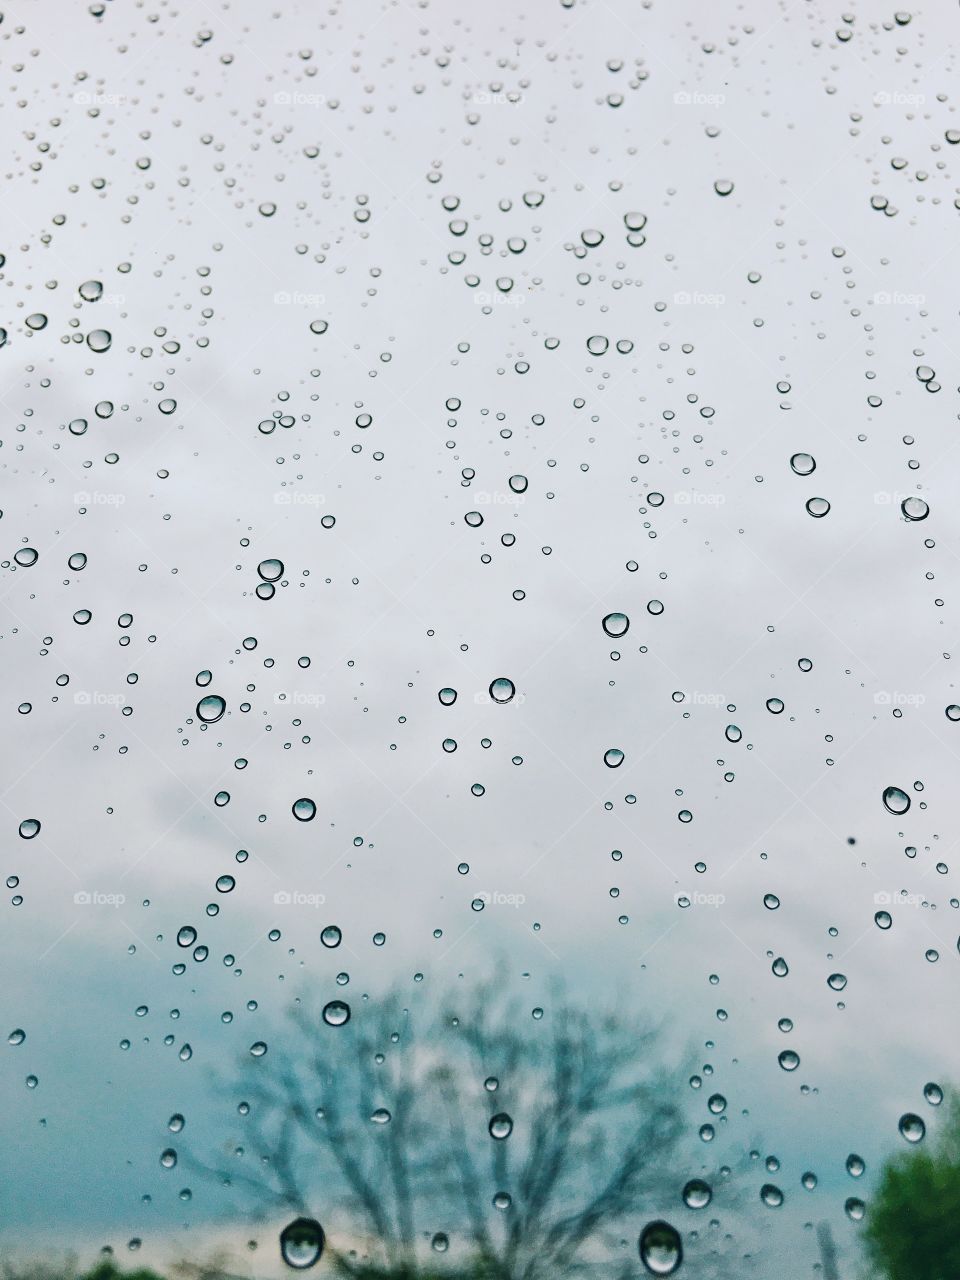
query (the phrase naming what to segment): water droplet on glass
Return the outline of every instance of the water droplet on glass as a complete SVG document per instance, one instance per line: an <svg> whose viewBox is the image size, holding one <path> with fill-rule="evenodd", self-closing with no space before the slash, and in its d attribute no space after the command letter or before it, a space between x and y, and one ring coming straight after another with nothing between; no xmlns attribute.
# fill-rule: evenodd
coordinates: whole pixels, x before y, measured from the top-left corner
<svg viewBox="0 0 960 1280"><path fill-rule="evenodd" d="M626 634L629 628L630 623L627 614L616 612L605 615L602 621L603 629L607 635L613 638L619 638Z"/></svg>
<svg viewBox="0 0 960 1280"><path fill-rule="evenodd" d="M513 1119L506 1113L498 1113L491 1118L489 1122L488 1129L491 1137L498 1140L502 1140L508 1138L512 1132L513 1128Z"/></svg>
<svg viewBox="0 0 960 1280"><path fill-rule="evenodd" d="M505 677L499 677L492 681L489 687L489 695L493 701L502 704L508 703L514 696L516 691L513 682Z"/></svg>
<svg viewBox="0 0 960 1280"><path fill-rule="evenodd" d="M207 695L198 702L196 709L197 716L202 722L210 724L215 723L224 715L226 708L226 702L220 695Z"/></svg>
<svg viewBox="0 0 960 1280"><path fill-rule="evenodd" d="M638 1246L640 1259L646 1269L650 1274L658 1276L668 1276L673 1274L680 1268L683 1258L682 1242L679 1232L670 1224L662 1220L647 1223L639 1237Z"/></svg>
<svg viewBox="0 0 960 1280"><path fill-rule="evenodd" d="M712 1197L712 1189L706 1182L700 1179L692 1179L684 1186L682 1194L684 1202L690 1209L701 1209L706 1207L710 1204Z"/></svg>
<svg viewBox="0 0 960 1280"><path fill-rule="evenodd" d="M341 1001L332 1001L325 1005L322 1011L322 1016L325 1023L332 1026L339 1027L344 1025L349 1021L351 1014L349 1005Z"/></svg>
<svg viewBox="0 0 960 1280"><path fill-rule="evenodd" d="M883 792L882 798L884 806L890 814L901 815L909 810L911 803L909 795L899 787L889 785Z"/></svg>
<svg viewBox="0 0 960 1280"><path fill-rule="evenodd" d="M792 469L797 475L804 476L810 475L816 468L816 462L812 455L800 452L791 456L790 461L790 465Z"/></svg>
<svg viewBox="0 0 960 1280"><path fill-rule="evenodd" d="M831 509L829 501L822 497L813 497L808 500L805 505L808 514L816 518L823 518Z"/></svg>
<svg viewBox="0 0 960 1280"><path fill-rule="evenodd" d="M257 571L260 577L266 582L275 582L281 577L284 571L284 566L282 561L278 559L267 559L260 562L257 567Z"/></svg>
<svg viewBox="0 0 960 1280"><path fill-rule="evenodd" d="M97 329L90 332L87 336L86 341L89 348L93 351L99 353L107 351L111 345L112 341L112 336L109 331L102 329Z"/></svg>
<svg viewBox="0 0 960 1280"><path fill-rule="evenodd" d="M919 1143L924 1138L926 1130L924 1120L914 1113L904 1113L898 1123L898 1128L901 1135L907 1142L914 1144Z"/></svg>
<svg viewBox="0 0 960 1280"><path fill-rule="evenodd" d="M921 521L927 518L929 514L929 505L922 499L915 496L911 496L904 499L901 504L901 511L904 517L909 521Z"/></svg>
<svg viewBox="0 0 960 1280"><path fill-rule="evenodd" d="M283 1229L280 1235L280 1250L283 1261L289 1266L295 1269L306 1269L316 1264L323 1252L325 1241L324 1231L317 1221L305 1218L298 1218Z"/></svg>

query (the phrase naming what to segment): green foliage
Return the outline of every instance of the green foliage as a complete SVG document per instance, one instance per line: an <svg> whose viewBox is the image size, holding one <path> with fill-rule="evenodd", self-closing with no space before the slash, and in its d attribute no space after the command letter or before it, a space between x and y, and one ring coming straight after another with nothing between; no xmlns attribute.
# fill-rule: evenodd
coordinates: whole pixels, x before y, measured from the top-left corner
<svg viewBox="0 0 960 1280"><path fill-rule="evenodd" d="M4 1263L0 1276L4 1280L164 1280L158 1274L146 1268L141 1268L131 1271L122 1271L112 1259L103 1258L87 1271L79 1271L73 1258L69 1258L60 1265L43 1262L32 1262L21 1264Z"/></svg>
<svg viewBox="0 0 960 1280"><path fill-rule="evenodd" d="M487 1267L480 1263L473 1265L468 1264L456 1270L428 1270L411 1265L384 1268L376 1265L352 1264L348 1266L341 1259L339 1269L353 1280L500 1280L500 1273Z"/></svg>
<svg viewBox="0 0 960 1280"><path fill-rule="evenodd" d="M886 1163L878 1190L870 1210L864 1238L869 1259L887 1280L956 1280L960 1275L960 1097L953 1098L936 1142L928 1148L926 1140L921 1146Z"/></svg>

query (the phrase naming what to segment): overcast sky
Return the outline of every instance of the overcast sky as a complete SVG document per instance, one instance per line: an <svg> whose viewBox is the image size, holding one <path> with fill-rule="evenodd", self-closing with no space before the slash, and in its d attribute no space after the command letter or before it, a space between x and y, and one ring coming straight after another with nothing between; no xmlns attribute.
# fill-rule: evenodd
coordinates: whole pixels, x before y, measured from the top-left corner
<svg viewBox="0 0 960 1280"><path fill-rule="evenodd" d="M234 1100L209 1083L260 1039L282 1055L284 1013L295 994L359 1003L363 994L480 979L499 955L528 1006L545 1006L558 971L578 998L668 1022L665 1052L691 1045L730 1104L717 1151L698 1151L708 1089L691 1101L691 1161L776 1156L781 1169L743 1175L772 1273L800 1280L818 1258L809 1222L830 1221L848 1268L858 1249L844 1200L869 1194L906 1111L937 1125L923 1085L956 1079L957 874L955 673L958 463L954 51L946 8L835 11L829 5L537 0L527 6L415 3L58 4L9 4L0 23L4 178L0 628L6 678L4 1020L27 1039L3 1049L1 1248L8 1253L144 1243L139 1258L199 1257L215 1240L239 1251L253 1230L216 1186L160 1167L171 1112L187 1115L184 1150L243 1142ZM223 717L201 729L196 705L207 694L225 699ZM280 1267L268 1228L254 1274ZM766 1180L785 1192L779 1215L759 1203ZM196 928L205 963L176 941L182 926ZM501 676L517 691L501 706L486 691ZM882 802L890 786L912 799L899 816ZM601 624L611 612L631 620L617 640ZM843 1168L851 1151L868 1161L856 1184ZM344 931L338 951L319 942L326 924ZM901 514L908 497L929 506L922 521ZM292 816L298 798L316 803L312 822Z"/></svg>

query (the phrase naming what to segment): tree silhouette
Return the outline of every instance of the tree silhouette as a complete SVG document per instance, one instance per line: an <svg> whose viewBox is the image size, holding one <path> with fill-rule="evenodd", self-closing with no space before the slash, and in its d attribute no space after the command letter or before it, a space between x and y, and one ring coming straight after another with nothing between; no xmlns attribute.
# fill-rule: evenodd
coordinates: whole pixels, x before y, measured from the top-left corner
<svg viewBox="0 0 960 1280"><path fill-rule="evenodd" d="M869 1212L864 1238L869 1259L887 1280L956 1280L960 1275L960 1096L951 1097L941 1132L933 1144L928 1137L921 1145L885 1163L879 1187Z"/></svg>
<svg viewBox="0 0 960 1280"><path fill-rule="evenodd" d="M503 994L505 983L494 981L432 1003L421 989L414 1009L398 994L359 1003L344 1026L327 1026L318 1010L298 1002L291 1011L295 1035L257 1059L246 1059L231 1087L249 1108L243 1121L242 1156L227 1165L192 1160L193 1165L245 1196L262 1215L327 1218L340 1212L349 1223L348 1242L328 1249L339 1271L356 1276L479 1275L494 1280L537 1280L575 1275L632 1276L638 1272L637 1236L648 1219L666 1217L685 1232L713 1220L714 1240L698 1239L699 1276L708 1277L732 1249L731 1237L721 1237L715 1216L686 1208L681 1192L689 1178L705 1178L716 1193L725 1179L681 1160L689 1064L660 1061L660 1029L597 1009L573 1007L558 992L547 1012L533 1011ZM736 1273L748 1274L742 1257ZM731 1211L734 1196L723 1186Z"/></svg>

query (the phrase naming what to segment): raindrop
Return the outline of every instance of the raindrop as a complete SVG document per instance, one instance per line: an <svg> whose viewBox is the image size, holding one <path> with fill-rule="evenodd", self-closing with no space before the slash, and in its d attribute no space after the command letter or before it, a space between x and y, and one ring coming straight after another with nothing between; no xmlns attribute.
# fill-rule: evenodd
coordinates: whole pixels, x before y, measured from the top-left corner
<svg viewBox="0 0 960 1280"><path fill-rule="evenodd" d="M97 329L92 331L87 335L86 340L87 344L92 351L99 353L105 352L110 348L112 341L112 337L109 331L102 329Z"/></svg>
<svg viewBox="0 0 960 1280"><path fill-rule="evenodd" d="M606 614L602 620L603 629L607 635L613 638L619 638L626 634L631 624L627 615L619 612Z"/></svg>
<svg viewBox="0 0 960 1280"><path fill-rule="evenodd" d="M690 1209L701 1209L706 1207L710 1204L712 1197L712 1189L706 1182L700 1179L692 1179L684 1186L682 1194L684 1202Z"/></svg>
<svg viewBox="0 0 960 1280"><path fill-rule="evenodd" d="M278 559L267 559L260 562L257 567L257 571L260 577L266 582L276 582L283 574L284 570L284 566L282 561Z"/></svg>
<svg viewBox="0 0 960 1280"><path fill-rule="evenodd" d="M670 1223L660 1220L648 1223L639 1237L638 1245L641 1262L649 1273L658 1276L670 1276L679 1270L683 1259L683 1249L680 1234Z"/></svg>
<svg viewBox="0 0 960 1280"><path fill-rule="evenodd" d="M909 810L911 803L909 795L899 787L889 785L883 792L882 797L884 806L890 814L901 815Z"/></svg>
<svg viewBox="0 0 960 1280"><path fill-rule="evenodd" d="M898 1123L898 1128L901 1135L908 1143L915 1144L923 1140L926 1132L925 1124L921 1117L913 1113L904 1113Z"/></svg>
<svg viewBox="0 0 960 1280"><path fill-rule="evenodd" d="M927 518L929 514L929 505L922 499L915 496L911 496L904 499L901 504L901 511L904 517L909 521L921 521Z"/></svg>
<svg viewBox="0 0 960 1280"><path fill-rule="evenodd" d="M298 1218L283 1229L280 1235L280 1250L283 1261L289 1266L295 1269L306 1269L316 1264L323 1252L325 1240L323 1229L317 1221L305 1218Z"/></svg>
<svg viewBox="0 0 960 1280"><path fill-rule="evenodd" d="M489 687L489 694L492 700L497 703L504 704L510 702L514 696L516 691L513 682L505 677L498 677L492 681Z"/></svg>
<svg viewBox="0 0 960 1280"><path fill-rule="evenodd" d="M207 695L198 702L196 709L196 714L201 721L209 724L216 723L224 715L226 708L226 702L220 695Z"/></svg>
<svg viewBox="0 0 960 1280"><path fill-rule="evenodd" d="M805 505L807 512L815 518L823 518L831 509L829 501L822 497L813 497L808 500Z"/></svg>
<svg viewBox="0 0 960 1280"><path fill-rule="evenodd" d="M816 462L812 455L800 452L791 456L790 461L790 465L795 474L802 476L810 475L816 468Z"/></svg>
<svg viewBox="0 0 960 1280"><path fill-rule="evenodd" d="M502 1140L508 1138L512 1132L513 1128L513 1119L506 1113L498 1113L491 1118L489 1122L488 1129L491 1137L498 1140Z"/></svg>
<svg viewBox="0 0 960 1280"><path fill-rule="evenodd" d="M315 802L309 798L304 797L295 801L292 807L292 811L295 818L303 823L312 820L315 816L317 810Z"/></svg>

